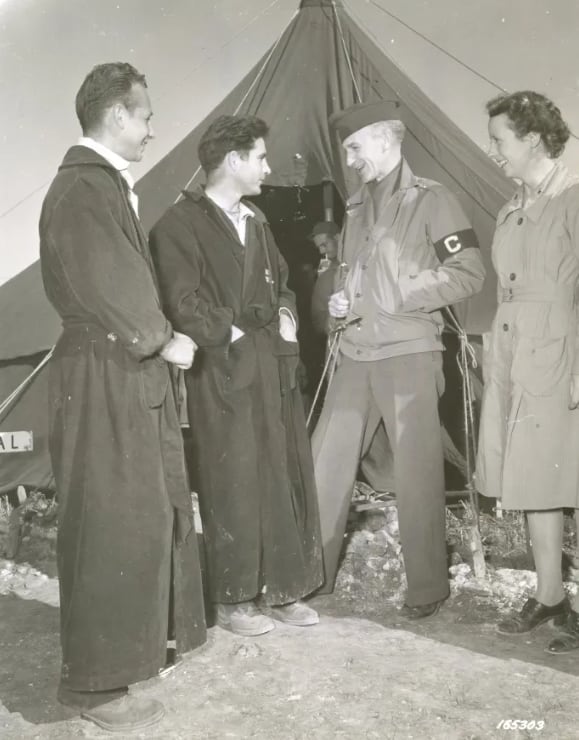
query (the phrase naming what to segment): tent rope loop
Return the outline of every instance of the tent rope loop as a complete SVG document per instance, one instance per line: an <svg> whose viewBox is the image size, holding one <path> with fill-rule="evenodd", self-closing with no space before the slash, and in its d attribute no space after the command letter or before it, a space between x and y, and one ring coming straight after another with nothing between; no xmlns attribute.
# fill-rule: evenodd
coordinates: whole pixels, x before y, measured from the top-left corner
<svg viewBox="0 0 579 740"><path fill-rule="evenodd" d="M54 351L54 346L51 349L38 365L0 405L0 417L20 395L32 380L48 362L52 356Z"/></svg>

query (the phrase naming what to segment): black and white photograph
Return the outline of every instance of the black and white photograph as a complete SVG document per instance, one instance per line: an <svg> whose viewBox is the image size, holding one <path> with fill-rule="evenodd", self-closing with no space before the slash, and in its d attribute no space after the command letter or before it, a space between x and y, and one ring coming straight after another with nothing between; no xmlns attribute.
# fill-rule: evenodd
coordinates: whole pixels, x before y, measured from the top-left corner
<svg viewBox="0 0 579 740"><path fill-rule="evenodd" d="M462 740L579 737L579 455L579 3L574 0L140 0L0 0L0 739L122 738L169 740Z"/></svg>

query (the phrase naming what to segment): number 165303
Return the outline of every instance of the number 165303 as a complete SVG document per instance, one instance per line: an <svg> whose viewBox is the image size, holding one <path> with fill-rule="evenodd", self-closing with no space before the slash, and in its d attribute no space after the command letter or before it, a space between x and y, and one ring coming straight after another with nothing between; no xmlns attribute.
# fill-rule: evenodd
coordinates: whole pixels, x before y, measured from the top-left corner
<svg viewBox="0 0 579 740"><path fill-rule="evenodd" d="M541 731L545 726L545 720L503 719L502 719L497 723L496 729L511 730L534 730Z"/></svg>

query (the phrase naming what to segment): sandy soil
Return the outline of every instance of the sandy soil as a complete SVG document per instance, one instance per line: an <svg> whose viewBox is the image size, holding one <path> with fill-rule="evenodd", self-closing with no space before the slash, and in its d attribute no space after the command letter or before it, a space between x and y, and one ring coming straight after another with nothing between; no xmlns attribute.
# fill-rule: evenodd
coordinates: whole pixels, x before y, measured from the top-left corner
<svg viewBox="0 0 579 740"><path fill-rule="evenodd" d="M502 613L518 606L535 584L533 572L491 568L486 579L474 579L467 563L454 562L452 596L435 618L412 623L400 617L398 609L404 594L403 566L396 538L396 522L391 516L368 519L351 534L334 595L312 600L323 616L318 627L298 629L279 624L274 632L256 639L241 638L213 626L206 646L186 657L181 667L164 679L151 679L132 690L159 698L168 711L160 725L132 737L217 740L236 738L296 740L438 738L454 739L543 737L565 739L579 737L579 653L556 657L544 653L544 647L556 632L547 624L528 637L509 638L496 634L495 623ZM24 542L19 558L28 557L37 567L0 559L0 739L100 737L106 734L54 701L60 658L58 639L58 584L54 577L53 537L33 538ZM497 728L499 721L509 719L543 724L543 729L511 730Z"/></svg>

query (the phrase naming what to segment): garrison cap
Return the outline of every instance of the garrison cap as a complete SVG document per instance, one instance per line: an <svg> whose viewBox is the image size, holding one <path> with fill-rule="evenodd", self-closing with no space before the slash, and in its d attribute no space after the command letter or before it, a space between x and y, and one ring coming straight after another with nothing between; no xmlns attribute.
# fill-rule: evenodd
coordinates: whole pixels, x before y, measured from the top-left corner
<svg viewBox="0 0 579 740"><path fill-rule="evenodd" d="M396 100L381 100L376 102L355 104L341 111L337 111L330 116L329 123L337 132L342 142L353 133L367 126L380 121L397 120L403 121L404 112L402 104Z"/></svg>
<svg viewBox="0 0 579 740"><path fill-rule="evenodd" d="M336 223L332 221L324 221L316 223L310 234L310 238L323 234L327 234L330 236L335 236L340 233L340 229Z"/></svg>

